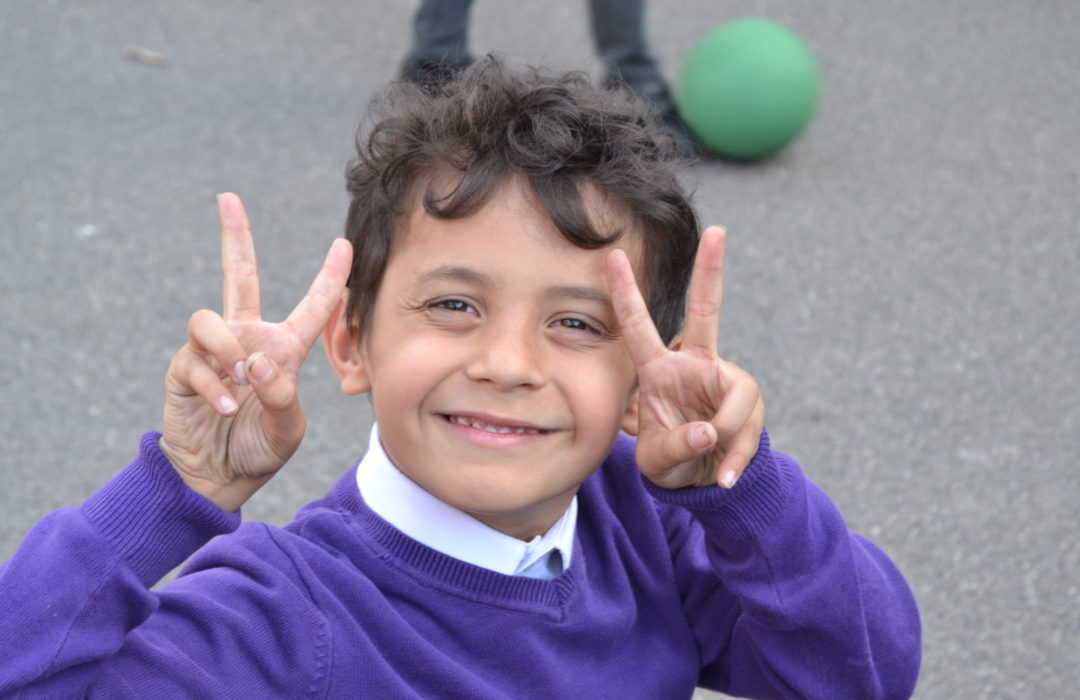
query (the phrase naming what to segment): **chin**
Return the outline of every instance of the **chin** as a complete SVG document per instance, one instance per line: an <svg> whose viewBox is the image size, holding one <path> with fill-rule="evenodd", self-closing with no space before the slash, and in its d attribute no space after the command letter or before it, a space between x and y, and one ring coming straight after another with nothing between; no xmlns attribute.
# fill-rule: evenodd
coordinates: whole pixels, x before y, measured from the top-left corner
<svg viewBox="0 0 1080 700"><path fill-rule="evenodd" d="M453 494L460 497L452 500L443 498L444 502L472 515L494 517L528 516L536 512L545 510L545 506L559 506L556 502L565 496L566 503L561 504L560 514L568 504L576 487L556 493L544 493L526 492L518 490L504 489L489 485L485 487L481 485L477 491Z"/></svg>

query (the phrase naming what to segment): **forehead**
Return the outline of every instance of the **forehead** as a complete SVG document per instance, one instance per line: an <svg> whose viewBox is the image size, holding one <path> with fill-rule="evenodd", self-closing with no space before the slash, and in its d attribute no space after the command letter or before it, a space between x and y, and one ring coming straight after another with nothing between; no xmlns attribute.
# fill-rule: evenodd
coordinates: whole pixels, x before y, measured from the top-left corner
<svg viewBox="0 0 1080 700"><path fill-rule="evenodd" d="M585 248L574 243L561 233L524 178L512 177L499 184L484 204L471 214L458 218L440 218L427 213L423 203L423 191L431 186L437 202L442 192L449 192L456 183L448 178L434 179L417 188L411 199L407 212L394 236L388 264L394 266L395 259L403 256L432 263L438 258L453 257L459 260L473 257L484 259L520 256L514 261L520 269L536 267L529 255L555 254L566 261L603 260L611 249L620 248L626 251L639 275L644 254L644 243L639 224L623 206L602 194L596 187L586 184L580 190L590 226L602 237L616 236L612 243L598 248Z"/></svg>

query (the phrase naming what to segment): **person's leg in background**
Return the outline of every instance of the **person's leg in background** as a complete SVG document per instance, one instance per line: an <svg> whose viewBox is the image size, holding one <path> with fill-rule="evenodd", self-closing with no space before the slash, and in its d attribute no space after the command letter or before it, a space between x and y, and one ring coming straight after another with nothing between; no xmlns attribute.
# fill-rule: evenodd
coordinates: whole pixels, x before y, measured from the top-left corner
<svg viewBox="0 0 1080 700"><path fill-rule="evenodd" d="M666 82L661 75L658 65L649 48L645 33L645 0L589 0L590 19L597 52L605 63L609 72L604 81L605 87L612 87L621 83L628 86L638 94L651 100L662 115L665 122L683 146L693 148L694 142L680 118Z"/></svg>
<svg viewBox="0 0 1080 700"><path fill-rule="evenodd" d="M471 0L422 0L413 18L413 43L402 67L401 78L425 86L441 85L473 61L468 49L468 28Z"/></svg>

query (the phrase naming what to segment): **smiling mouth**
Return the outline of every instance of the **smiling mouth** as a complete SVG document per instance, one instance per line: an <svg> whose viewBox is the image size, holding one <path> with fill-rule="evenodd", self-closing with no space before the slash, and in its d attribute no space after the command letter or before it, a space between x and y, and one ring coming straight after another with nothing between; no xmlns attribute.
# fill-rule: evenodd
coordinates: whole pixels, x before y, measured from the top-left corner
<svg viewBox="0 0 1080 700"><path fill-rule="evenodd" d="M548 434L553 431L540 428L528 426L518 426L502 425L490 423L471 417L442 414L442 417L449 422L494 434L515 434L538 435Z"/></svg>

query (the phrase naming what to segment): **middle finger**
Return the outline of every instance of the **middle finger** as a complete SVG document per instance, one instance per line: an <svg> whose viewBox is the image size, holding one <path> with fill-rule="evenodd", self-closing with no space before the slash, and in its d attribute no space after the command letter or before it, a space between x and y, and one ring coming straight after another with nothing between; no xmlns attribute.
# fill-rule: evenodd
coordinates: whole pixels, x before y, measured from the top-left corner
<svg viewBox="0 0 1080 700"><path fill-rule="evenodd" d="M222 251L224 318L228 321L260 320L260 295L254 244L247 215L238 196L231 193L225 193L218 196L218 201L222 233Z"/></svg>
<svg viewBox="0 0 1080 700"><path fill-rule="evenodd" d="M722 227L712 226L703 232L695 259L688 295L687 318L682 345L683 350L702 357L714 357L716 353L723 293L723 269L726 246L726 232Z"/></svg>

